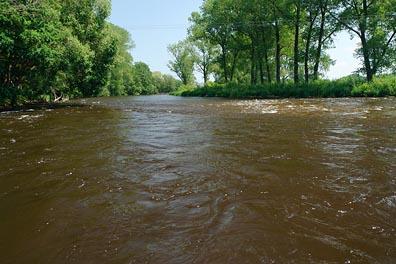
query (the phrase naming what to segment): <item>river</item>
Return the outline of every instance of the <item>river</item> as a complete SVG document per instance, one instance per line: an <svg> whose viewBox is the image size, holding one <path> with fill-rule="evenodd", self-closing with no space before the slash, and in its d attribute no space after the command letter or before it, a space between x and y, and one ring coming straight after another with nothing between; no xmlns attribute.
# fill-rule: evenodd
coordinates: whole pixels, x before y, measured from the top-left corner
<svg viewBox="0 0 396 264"><path fill-rule="evenodd" d="M80 100L78 105L0 113L0 263L7 263L305 263L396 263L396 98L366 99L350 99L233 100L161 96Z"/></svg>

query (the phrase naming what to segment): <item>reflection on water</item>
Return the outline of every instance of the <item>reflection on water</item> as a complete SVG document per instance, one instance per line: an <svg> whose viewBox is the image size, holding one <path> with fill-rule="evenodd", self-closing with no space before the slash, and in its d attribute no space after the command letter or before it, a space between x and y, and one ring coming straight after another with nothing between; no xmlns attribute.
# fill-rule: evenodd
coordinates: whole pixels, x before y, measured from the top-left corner
<svg viewBox="0 0 396 264"><path fill-rule="evenodd" d="M0 251L2 263L287 263L315 263L392 263L396 261L396 102L394 98L380 99L234 100L181 98L162 96L86 100L87 106L0 113Z"/></svg>

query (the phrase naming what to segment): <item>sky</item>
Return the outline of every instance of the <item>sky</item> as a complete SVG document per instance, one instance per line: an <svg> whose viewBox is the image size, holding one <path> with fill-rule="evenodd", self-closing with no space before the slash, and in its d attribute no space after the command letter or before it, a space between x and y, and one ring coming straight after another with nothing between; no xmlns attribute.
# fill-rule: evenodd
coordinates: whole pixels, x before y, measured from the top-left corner
<svg viewBox="0 0 396 264"><path fill-rule="evenodd" d="M167 66L169 61L172 59L167 50L168 45L176 43L186 38L189 24L188 19L193 11L198 11L202 4L202 0L112 0L112 13L109 19L110 22L123 28L129 31L135 44L135 48L131 52L135 62L141 61L149 65L151 71L159 71L163 73L175 75L171 72ZM332 66L326 76L327 78L334 79L348 75L358 68L359 63L353 56L356 45L356 39L351 40L349 34L345 32L338 34L335 38L335 44L336 48L328 51L332 58L336 60L336 64Z"/></svg>

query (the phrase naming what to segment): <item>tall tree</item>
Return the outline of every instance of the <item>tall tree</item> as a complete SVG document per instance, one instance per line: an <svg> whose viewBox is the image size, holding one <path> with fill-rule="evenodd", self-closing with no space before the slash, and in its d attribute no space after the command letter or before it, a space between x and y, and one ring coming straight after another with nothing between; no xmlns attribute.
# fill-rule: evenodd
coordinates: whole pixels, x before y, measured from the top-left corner
<svg viewBox="0 0 396 264"><path fill-rule="evenodd" d="M130 94L137 95L144 94L142 95L154 94L158 92L154 84L154 81L152 73L149 67L146 63L142 62L137 62L134 66L134 86L132 90L133 91L128 93Z"/></svg>
<svg viewBox="0 0 396 264"><path fill-rule="evenodd" d="M314 58L313 79L316 80L319 78L319 71L323 56L325 51L333 42L333 36L336 32L340 31L340 23L331 16L330 12L335 8L337 8L337 2L340 0L319 0L319 23L316 42L317 42L316 47ZM318 8L314 4L313 8Z"/></svg>
<svg viewBox="0 0 396 264"><path fill-rule="evenodd" d="M157 71L152 73L154 84L154 85L157 89L159 93L168 93L177 90L177 89L180 85L180 81L177 80L172 76L168 74L163 74L160 72Z"/></svg>
<svg viewBox="0 0 396 264"><path fill-rule="evenodd" d="M90 96L97 95L108 85L109 73L114 63L114 59L118 51L117 42L106 19L110 13L110 0L86 0L82 1L72 0L37 0L21 1L0 1L0 96L9 99L13 105L20 98L30 100L45 98L51 95L55 101L64 96Z"/></svg>
<svg viewBox="0 0 396 264"><path fill-rule="evenodd" d="M274 29L275 33L275 47L276 45L275 53L276 83L280 84L281 80L281 54L282 50L281 37L281 26L280 22L281 18L283 1L279 1L269 0L269 8L271 16L270 20Z"/></svg>
<svg viewBox="0 0 396 264"><path fill-rule="evenodd" d="M201 8L202 12L202 17L205 22L205 24L207 35L212 43L220 46L220 56L219 60L222 72L222 78L224 82L231 81L233 76L232 70L235 69L236 61L238 54L238 49L236 49L235 40L234 21L235 21L232 10L237 9L233 4L233 0L205 0Z"/></svg>
<svg viewBox="0 0 396 264"><path fill-rule="evenodd" d="M108 89L109 94L117 96L126 94L128 88L134 86L133 79L133 59L130 50L135 47L135 45L128 31L113 24L109 24L111 32L110 33L117 42L117 53L110 74L110 79Z"/></svg>
<svg viewBox="0 0 396 264"><path fill-rule="evenodd" d="M292 0L268 0L271 17L270 18L271 23L274 29L275 35L275 57L276 79L276 83L280 83L285 74L281 71L285 71L285 64L288 68L288 63L291 59L290 55L294 52L291 48L292 43L297 44L295 41L297 39L292 40L292 30L296 29L294 25L298 26L295 21L297 17L292 13L293 9L289 6L295 6L295 2L289 2ZM294 56L294 62L299 61L295 59L300 56ZM297 55L298 51L293 54ZM295 49L298 45L294 45ZM298 69L298 66L293 68ZM297 36L294 33L293 36Z"/></svg>
<svg viewBox="0 0 396 264"><path fill-rule="evenodd" d="M196 51L196 60L197 70L203 75L204 83L208 82L210 74L213 72L214 68L215 60L219 53L218 45L212 43L205 29L206 27L205 22L202 17L198 12L193 12L189 20L192 24L188 31L189 31L189 37Z"/></svg>
<svg viewBox="0 0 396 264"><path fill-rule="evenodd" d="M238 0L237 2L239 7L237 12L238 16L236 26L236 30L248 38L247 44L240 43L242 49L249 49L250 65L250 82L254 84L259 83L257 82L263 83L265 79L271 83L271 70L269 58L269 52L273 45L273 33L271 25L269 22L269 13L265 2L256 0L247 2L247 1Z"/></svg>
<svg viewBox="0 0 396 264"><path fill-rule="evenodd" d="M195 54L197 70L203 75L204 83L207 83L209 79L210 74L213 72L215 59L218 53L218 51L217 47L213 45L210 41L203 39L197 39L192 42L195 48Z"/></svg>
<svg viewBox="0 0 396 264"><path fill-rule="evenodd" d="M57 66L59 61L61 49L59 42L62 34L61 29L62 26L55 8L53 8L50 1L42 0L44 1L0 1L0 96L9 98L12 104L16 104L19 96L23 96L28 99L31 99L49 91L46 84L53 81L53 71Z"/></svg>
<svg viewBox="0 0 396 264"><path fill-rule="evenodd" d="M304 30L303 34L305 42L304 59L304 79L305 83L308 83L310 78L310 73L309 69L312 52L311 53L313 38L315 33L317 21L319 16L319 10L321 10L317 8L317 1L306 0L302 2L306 17L306 21L307 25Z"/></svg>
<svg viewBox="0 0 396 264"><path fill-rule="evenodd" d="M294 47L293 70L294 82L295 84L299 83L299 70L300 50L299 44L300 39L301 13L302 6L301 4L301 0L293 0L292 2L294 9Z"/></svg>
<svg viewBox="0 0 396 264"><path fill-rule="evenodd" d="M98 95L105 86L108 85L109 72L114 61L115 56L117 53L117 42L112 36L108 25L105 19L110 15L111 7L110 0L87 0L83 1L75 0L65 0L62 4L61 15L61 19L64 25L70 28L82 45L87 45L93 53L92 64L90 74L84 79L84 83L79 83L79 88L83 96L93 96Z"/></svg>
<svg viewBox="0 0 396 264"><path fill-rule="evenodd" d="M345 0L340 2L339 7L333 11L332 16L338 20L351 34L358 37L361 45L356 51L356 55L362 59L363 66L362 70L366 73L367 82L371 82L376 74L388 68L394 59L396 32L396 12L395 8L396 4L396 0L385 0L381 1L371 0Z"/></svg>
<svg viewBox="0 0 396 264"><path fill-rule="evenodd" d="M321 71L325 71L332 62L326 53L332 42L332 36L340 29L329 14L331 10L337 9L339 0L253 0L249 1L235 0L205 0L201 8L201 12L191 15L195 19L190 19L192 29L199 29L202 38L219 47L220 51L217 61L220 71L216 72L216 81L227 82L232 81L258 83L271 82L274 78L278 84L282 80L293 79L295 83L299 83L302 75L306 82L319 77Z"/></svg>
<svg viewBox="0 0 396 264"><path fill-rule="evenodd" d="M169 62L168 66L180 79L184 85L193 84L194 80L194 64L196 60L196 55L192 46L189 41L185 40L186 41L179 41L178 43L174 44L168 46L168 51L173 56L173 60Z"/></svg>

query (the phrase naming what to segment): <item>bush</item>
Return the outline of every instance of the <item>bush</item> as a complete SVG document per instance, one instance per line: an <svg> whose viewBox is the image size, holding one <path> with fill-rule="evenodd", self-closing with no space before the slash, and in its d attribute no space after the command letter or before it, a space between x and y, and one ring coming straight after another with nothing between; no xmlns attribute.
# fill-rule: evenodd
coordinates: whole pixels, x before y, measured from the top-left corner
<svg viewBox="0 0 396 264"><path fill-rule="evenodd" d="M251 84L242 84L231 82L226 84L208 83L202 87L182 86L176 91L171 95L188 96L213 97L238 98L301 98L318 97L325 98L348 97L352 96L359 97L366 97L396 96L396 76L388 75L377 77L371 83L367 83L364 78L357 75L352 75L336 80L320 80L314 81L308 84L295 84L290 82L279 84L265 84L261 85Z"/></svg>
<svg viewBox="0 0 396 264"><path fill-rule="evenodd" d="M386 75L384 76L378 77L374 79L371 83L363 83L354 87L352 91L352 96L365 97L377 97L392 96L396 96L396 76Z"/></svg>

